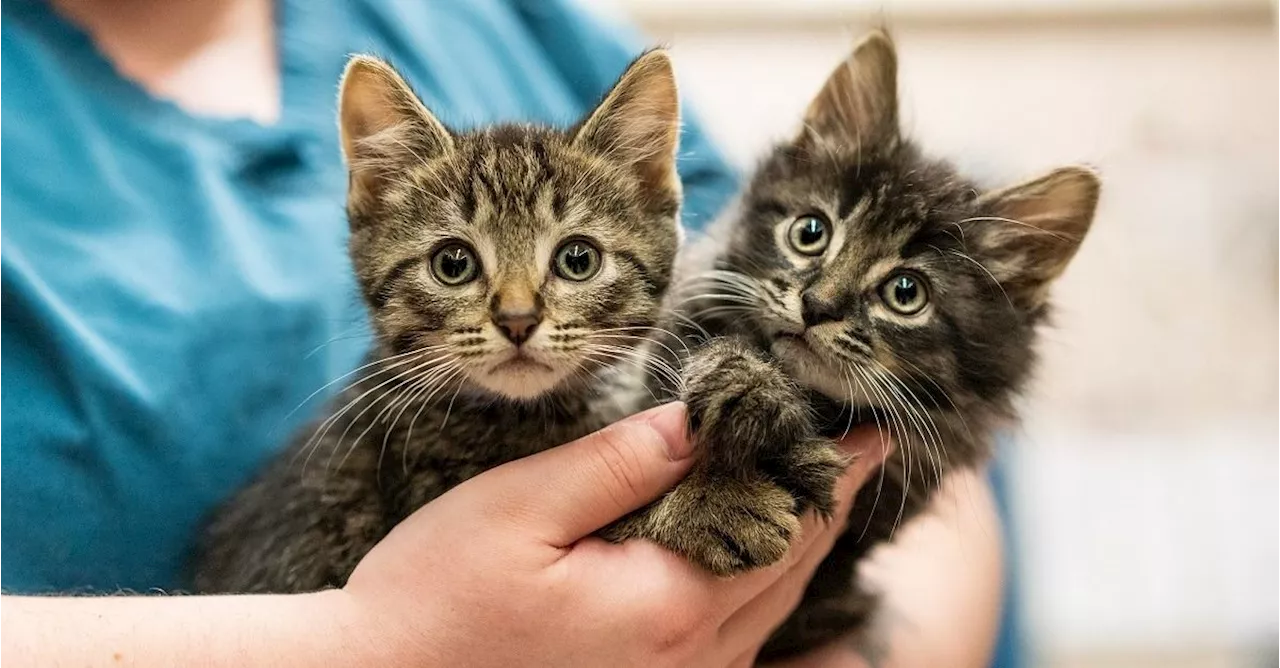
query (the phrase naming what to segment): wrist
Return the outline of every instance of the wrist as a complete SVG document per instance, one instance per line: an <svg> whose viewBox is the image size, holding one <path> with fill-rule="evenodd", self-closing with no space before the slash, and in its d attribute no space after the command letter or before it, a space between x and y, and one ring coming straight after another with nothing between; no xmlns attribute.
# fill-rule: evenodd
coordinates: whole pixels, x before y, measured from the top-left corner
<svg viewBox="0 0 1280 668"><path fill-rule="evenodd" d="M316 626L306 633L313 650L302 663L308 665L341 665L364 666L395 665L395 659L405 653L399 651L393 627L382 618L382 611L344 589L332 589L293 597L299 609L299 618L315 621Z"/></svg>
<svg viewBox="0 0 1280 668"><path fill-rule="evenodd" d="M440 658L421 629L432 627L428 620L436 617L428 607L417 607L407 611L385 596L349 587L316 593L317 603L326 610L325 615L330 619L328 623L338 637L339 655L347 664L360 666L411 665L434 665L430 657Z"/></svg>

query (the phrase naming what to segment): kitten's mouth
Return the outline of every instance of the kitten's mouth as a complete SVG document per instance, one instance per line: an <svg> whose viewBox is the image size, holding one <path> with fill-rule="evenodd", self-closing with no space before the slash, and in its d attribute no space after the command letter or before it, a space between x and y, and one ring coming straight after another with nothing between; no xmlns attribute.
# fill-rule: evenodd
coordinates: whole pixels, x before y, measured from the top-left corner
<svg viewBox="0 0 1280 668"><path fill-rule="evenodd" d="M548 363L534 357L535 352L521 349L515 349L502 355L499 360L488 364L472 376L472 380L488 391L511 399L528 400L541 396L555 387L564 379L564 373Z"/></svg>
<svg viewBox="0 0 1280 668"><path fill-rule="evenodd" d="M491 368L491 372L520 372L535 371L550 372L554 370L548 365L535 360L522 350L517 349L508 359L498 363Z"/></svg>
<svg viewBox="0 0 1280 668"><path fill-rule="evenodd" d="M850 397L843 377L838 371L842 366L840 362L830 359L828 354L812 342L802 333L783 332L776 334L770 347L781 363L801 384L826 396L843 400Z"/></svg>
<svg viewBox="0 0 1280 668"><path fill-rule="evenodd" d="M811 356L820 357L817 350L808 341L803 333L785 332L780 332L774 336L774 346L781 346L788 351Z"/></svg>
<svg viewBox="0 0 1280 668"><path fill-rule="evenodd" d="M812 342L802 333L783 332L776 335L770 347L772 351L784 365L793 373L803 378L808 378L817 375L826 375L827 369L831 366L831 362L820 348Z"/></svg>

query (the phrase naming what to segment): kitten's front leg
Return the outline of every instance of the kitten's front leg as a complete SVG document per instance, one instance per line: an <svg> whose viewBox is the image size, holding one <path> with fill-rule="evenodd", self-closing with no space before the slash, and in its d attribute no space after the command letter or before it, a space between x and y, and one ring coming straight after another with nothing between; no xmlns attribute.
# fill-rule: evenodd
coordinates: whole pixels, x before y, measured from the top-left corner
<svg viewBox="0 0 1280 668"><path fill-rule="evenodd" d="M783 556L799 526L799 514L811 508L828 515L834 507L833 489L847 461L831 442L818 436L805 395L774 362L743 340L726 338L714 340L693 352L685 366L683 398L688 406L690 426L699 459L690 475L659 501L607 528L602 534L613 541L636 537L652 539L722 576L771 564Z"/></svg>

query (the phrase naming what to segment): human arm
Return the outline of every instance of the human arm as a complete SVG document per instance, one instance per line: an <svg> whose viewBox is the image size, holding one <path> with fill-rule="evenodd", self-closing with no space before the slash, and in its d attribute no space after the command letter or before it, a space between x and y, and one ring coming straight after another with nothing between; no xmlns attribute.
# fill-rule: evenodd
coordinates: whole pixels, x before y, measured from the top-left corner
<svg viewBox="0 0 1280 668"><path fill-rule="evenodd" d="M343 589L301 595L55 598L3 597L3 657L13 665L272 665L391 664L456 665L464 656L468 665L747 665L768 634L795 605L811 573L834 540L840 526L807 518L794 548L781 564L730 580L717 579L655 545L641 541L615 545L590 536L594 531L655 497L682 477L690 464L682 409L669 405L635 417L579 441L489 471L452 490L407 519L366 557ZM847 446L864 454L839 481L838 494L844 509L877 462L878 438L867 434Z"/></svg>
<svg viewBox="0 0 1280 668"><path fill-rule="evenodd" d="M1002 582L1001 530L992 488L982 472L960 471L947 478L926 512L906 524L894 542L879 549L861 571L875 589L883 592L883 621L875 630L876 646L858 648L847 642L836 642L798 658L770 666L793 668L840 668L937 666L977 667L990 665L1000 621Z"/></svg>
<svg viewBox="0 0 1280 668"><path fill-rule="evenodd" d="M257 665L298 666L349 663L370 652L377 636L361 634L361 625L342 589L296 595L207 596L127 596L59 597L5 596L0 604L3 629L3 657L6 664L17 666L73 665L78 666L125 665L137 666L212 665Z"/></svg>

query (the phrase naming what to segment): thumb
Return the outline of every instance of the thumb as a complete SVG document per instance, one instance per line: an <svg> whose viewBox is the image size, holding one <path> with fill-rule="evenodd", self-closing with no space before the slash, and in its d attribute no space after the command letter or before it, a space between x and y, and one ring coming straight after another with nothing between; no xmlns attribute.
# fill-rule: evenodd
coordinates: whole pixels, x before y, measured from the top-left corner
<svg viewBox="0 0 1280 668"><path fill-rule="evenodd" d="M642 412L575 441L498 467L485 475L490 508L552 546L563 547L573 543L657 498L682 478L692 464L692 451L687 434L685 405L677 401Z"/></svg>

